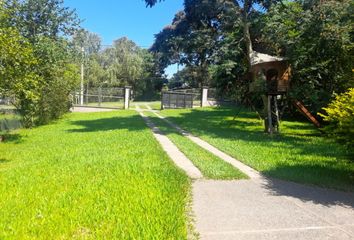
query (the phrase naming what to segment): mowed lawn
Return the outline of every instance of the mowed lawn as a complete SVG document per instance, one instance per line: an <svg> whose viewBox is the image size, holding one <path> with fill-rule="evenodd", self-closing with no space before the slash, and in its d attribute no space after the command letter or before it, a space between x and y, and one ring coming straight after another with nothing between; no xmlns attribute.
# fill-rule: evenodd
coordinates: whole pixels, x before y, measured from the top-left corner
<svg viewBox="0 0 354 240"><path fill-rule="evenodd" d="M348 191L354 191L354 162L351 162L348 153L344 147L336 143L334 140L321 136L320 132L309 123L292 121L283 121L281 125L281 134L272 137L264 133L263 129L262 121L258 119L255 113L247 109L229 108L206 108L202 109L165 110L161 113L170 120L222 150L266 175L292 181Z"/></svg>
<svg viewBox="0 0 354 240"><path fill-rule="evenodd" d="M137 101L135 102L131 102L131 104L130 104L132 108L135 108L135 105L139 105L140 109L148 109L147 105L148 106L152 109L155 110L160 110L161 108L161 101L151 101L141 102Z"/></svg>
<svg viewBox="0 0 354 240"><path fill-rule="evenodd" d="M199 146L186 137L181 134L175 129L167 123L159 118L152 112L145 112L144 114L150 117L154 123L182 152L186 155L188 159L192 161L195 166L200 170L205 178L210 179L228 180L237 179L247 179L248 177L242 172L223 160L204 149Z"/></svg>
<svg viewBox="0 0 354 240"><path fill-rule="evenodd" d="M176 168L154 138L151 132L145 125L141 117L133 111L117 111L104 113L69 114L56 123L28 130L23 130L7 138L6 142L0 144L0 239L186 239L188 222L186 211L188 204L190 183L186 175Z"/></svg>

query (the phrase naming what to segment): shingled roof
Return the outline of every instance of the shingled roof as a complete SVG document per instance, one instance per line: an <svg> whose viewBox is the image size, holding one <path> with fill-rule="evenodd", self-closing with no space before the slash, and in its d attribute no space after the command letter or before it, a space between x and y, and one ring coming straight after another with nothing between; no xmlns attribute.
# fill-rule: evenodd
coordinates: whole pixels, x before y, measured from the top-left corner
<svg viewBox="0 0 354 240"><path fill-rule="evenodd" d="M287 59L280 57L273 56L266 54L261 53L254 51L250 54L251 66L252 66L263 63L274 62L284 61Z"/></svg>

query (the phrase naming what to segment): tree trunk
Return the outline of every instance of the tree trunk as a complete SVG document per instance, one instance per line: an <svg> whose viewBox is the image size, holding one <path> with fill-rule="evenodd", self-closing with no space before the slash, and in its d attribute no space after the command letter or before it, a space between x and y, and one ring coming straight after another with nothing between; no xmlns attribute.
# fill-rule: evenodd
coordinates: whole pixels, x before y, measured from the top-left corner
<svg viewBox="0 0 354 240"><path fill-rule="evenodd" d="M252 5L252 0L245 0L244 3L243 14L242 12L243 18L243 31L244 39L246 47L247 61L248 59L249 68L251 65L251 57L250 59L251 54L253 51L249 25L250 24L248 20L249 12Z"/></svg>

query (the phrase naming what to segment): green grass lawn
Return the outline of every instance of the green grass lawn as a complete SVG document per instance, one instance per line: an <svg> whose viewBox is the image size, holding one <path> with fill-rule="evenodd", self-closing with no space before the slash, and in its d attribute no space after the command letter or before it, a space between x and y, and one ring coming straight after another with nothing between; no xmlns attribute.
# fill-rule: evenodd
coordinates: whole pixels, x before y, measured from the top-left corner
<svg viewBox="0 0 354 240"><path fill-rule="evenodd" d="M198 168L202 173L204 177L211 179L245 179L248 177L230 164L226 162L209 152L200 147L186 137L182 135L176 130L170 126L164 121L157 117L154 113L150 112L144 112L145 115L149 116L157 127L184 153Z"/></svg>
<svg viewBox="0 0 354 240"><path fill-rule="evenodd" d="M163 115L167 116L169 120L207 141L221 150L231 155L267 175L274 177L297 182L350 191L354 191L354 163L349 161L349 156L347 151L333 140L322 136L311 124L307 123L292 121L283 121L281 125L281 134L272 137L264 133L262 123L258 118L256 114L248 110L239 111L239 109L231 108L202 108L204 109L166 110L162 111ZM233 118L237 112L238 114L234 121Z"/></svg>
<svg viewBox="0 0 354 240"><path fill-rule="evenodd" d="M99 106L99 103L98 102L85 104L86 106L97 107L115 108L123 108L124 106L124 102L122 99L121 101L113 102L102 102Z"/></svg>
<svg viewBox="0 0 354 240"><path fill-rule="evenodd" d="M173 165L141 118L133 111L116 111L103 113L77 113L68 115L56 123L29 130L21 130L0 144L0 239L186 239L188 222L186 211L189 195L190 182L184 173Z"/></svg>
<svg viewBox="0 0 354 240"><path fill-rule="evenodd" d="M13 114L4 114L0 113L0 120L8 119L12 119L16 116Z"/></svg>
<svg viewBox="0 0 354 240"><path fill-rule="evenodd" d="M14 106L10 105L4 105L0 104L0 110L5 110L3 109L8 110L13 110L16 108Z"/></svg>
<svg viewBox="0 0 354 240"><path fill-rule="evenodd" d="M21 120L21 116L16 114L11 113L5 114L0 113L0 120L5 120L3 119L12 120Z"/></svg>
<svg viewBox="0 0 354 240"><path fill-rule="evenodd" d="M161 108L161 101L155 101L153 102L149 102L148 105L154 110L160 110Z"/></svg>
<svg viewBox="0 0 354 240"><path fill-rule="evenodd" d="M156 110L160 110L161 108L161 101L148 101L144 102L138 101L133 101L135 102L131 102L131 105L134 109L135 105L135 104L140 105L138 106L142 109L149 109L145 106L147 105L150 106L151 109Z"/></svg>

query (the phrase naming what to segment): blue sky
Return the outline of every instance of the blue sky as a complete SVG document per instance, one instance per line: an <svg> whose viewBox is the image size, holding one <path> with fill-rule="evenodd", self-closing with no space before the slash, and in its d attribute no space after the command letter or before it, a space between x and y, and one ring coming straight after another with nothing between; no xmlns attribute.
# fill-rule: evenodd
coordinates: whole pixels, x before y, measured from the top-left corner
<svg viewBox="0 0 354 240"><path fill-rule="evenodd" d="M146 48L150 47L154 40L154 34L158 33L165 26L170 24L176 12L183 9L183 0L167 0L166 2L162 2L151 8L146 8L144 0L64 0L65 5L71 8L75 8L80 18L84 20L82 27L101 36L104 45L110 45L112 41L121 37L125 36L132 40L140 46ZM170 75L176 71L176 66L171 66L165 71Z"/></svg>

